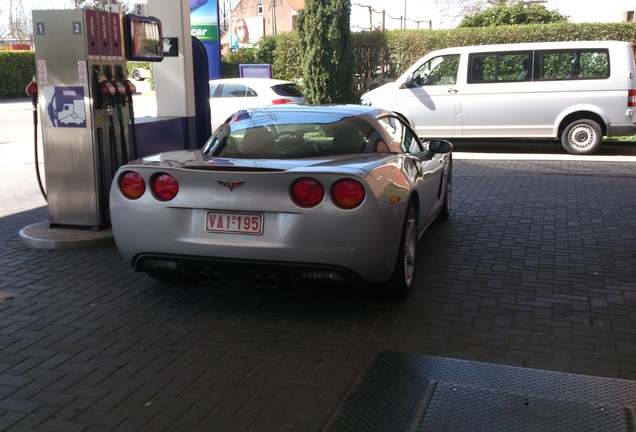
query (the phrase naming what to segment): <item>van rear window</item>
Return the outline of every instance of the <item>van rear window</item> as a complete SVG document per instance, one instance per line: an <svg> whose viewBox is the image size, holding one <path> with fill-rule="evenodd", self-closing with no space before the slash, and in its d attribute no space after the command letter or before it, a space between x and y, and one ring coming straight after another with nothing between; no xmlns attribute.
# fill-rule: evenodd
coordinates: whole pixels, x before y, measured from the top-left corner
<svg viewBox="0 0 636 432"><path fill-rule="evenodd" d="M538 68L539 73L536 79L541 80L598 79L608 78L610 73L609 66L609 55L608 50L601 50L552 51L537 51L536 56L539 61Z"/></svg>
<svg viewBox="0 0 636 432"><path fill-rule="evenodd" d="M610 76L609 59L609 53L607 49L573 49L571 50L546 50L511 52L478 53L469 55L468 83L489 83L523 81L575 80L582 79L606 79Z"/></svg>

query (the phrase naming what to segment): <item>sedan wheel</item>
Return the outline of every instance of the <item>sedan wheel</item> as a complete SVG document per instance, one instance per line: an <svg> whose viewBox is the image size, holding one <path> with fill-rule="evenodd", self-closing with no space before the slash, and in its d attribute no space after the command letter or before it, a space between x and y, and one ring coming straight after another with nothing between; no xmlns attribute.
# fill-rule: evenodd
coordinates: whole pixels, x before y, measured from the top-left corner
<svg viewBox="0 0 636 432"><path fill-rule="evenodd" d="M407 210L406 218L403 227L399 249L396 264L392 278L383 288L383 293L389 297L401 299L407 297L410 293L412 289L415 269L415 258L418 238L417 233L417 220L414 206L410 204Z"/></svg>

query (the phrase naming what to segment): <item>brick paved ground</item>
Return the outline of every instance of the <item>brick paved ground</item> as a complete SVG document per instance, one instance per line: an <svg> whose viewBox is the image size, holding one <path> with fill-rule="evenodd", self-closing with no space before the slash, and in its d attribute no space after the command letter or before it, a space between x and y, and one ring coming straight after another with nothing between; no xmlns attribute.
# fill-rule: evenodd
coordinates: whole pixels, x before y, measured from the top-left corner
<svg viewBox="0 0 636 432"><path fill-rule="evenodd" d="M636 157L636 147L608 146L598 158L562 157L558 144L543 144L497 158L498 145L459 144L455 159L453 212L448 223L436 224L419 246L416 292L405 302L383 302L360 293L325 287L303 290L257 290L240 278L220 287L162 284L134 271L121 260L114 246L65 251L28 249L19 243L18 230L47 218L35 181L32 164L6 157L11 145L0 145L0 285L0 431L320 431L372 357L378 350L390 350L600 376L636 380ZM464 151L476 148L487 153L478 156Z"/></svg>

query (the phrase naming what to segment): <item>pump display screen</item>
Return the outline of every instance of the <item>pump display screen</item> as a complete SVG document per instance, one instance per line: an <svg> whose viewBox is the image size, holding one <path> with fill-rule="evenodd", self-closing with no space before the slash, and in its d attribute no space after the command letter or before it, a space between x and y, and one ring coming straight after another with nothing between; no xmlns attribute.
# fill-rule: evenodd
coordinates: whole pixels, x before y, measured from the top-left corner
<svg viewBox="0 0 636 432"><path fill-rule="evenodd" d="M157 62L163 60L162 32L161 23L157 18L151 17L132 15L126 15L125 36L126 34L126 49L127 59L133 61L152 61Z"/></svg>

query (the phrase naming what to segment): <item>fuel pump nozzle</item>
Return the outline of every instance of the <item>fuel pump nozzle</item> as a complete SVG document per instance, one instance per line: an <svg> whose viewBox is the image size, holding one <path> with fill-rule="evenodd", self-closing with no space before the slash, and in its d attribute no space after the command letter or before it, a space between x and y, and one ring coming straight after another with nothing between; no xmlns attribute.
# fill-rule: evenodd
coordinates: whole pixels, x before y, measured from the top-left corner
<svg viewBox="0 0 636 432"><path fill-rule="evenodd" d="M107 110L108 114L109 124L108 132L110 148L111 172L111 176L113 176L119 166L117 158L116 142L114 133L115 127L114 129L113 108L114 98L117 93L117 90L113 84L104 74L100 74L97 79L103 99L103 104Z"/></svg>
<svg viewBox="0 0 636 432"><path fill-rule="evenodd" d="M35 75L33 77L26 87L25 91L27 95L32 96L32 102L34 106L37 105L38 101L38 94L37 83L35 79Z"/></svg>
<svg viewBox="0 0 636 432"><path fill-rule="evenodd" d="M98 76L97 80L100 85L100 91L103 97L104 104L103 104L105 108L109 109L109 113L111 114L114 102L114 98L117 93L117 90L113 83L108 80L104 74Z"/></svg>
<svg viewBox="0 0 636 432"><path fill-rule="evenodd" d="M123 83L113 78L112 83L116 90L115 101L117 112L117 116L119 124L120 140L120 147L121 161L122 165L127 163L129 158L128 155L128 150L126 142L126 138L124 122L123 117L123 107L126 103L126 89Z"/></svg>
<svg viewBox="0 0 636 432"><path fill-rule="evenodd" d="M134 159L138 159L138 152L136 136L135 122L133 104L133 95L136 91L136 87L129 79L124 79L123 84L125 87L127 96L129 112L129 117L131 126L132 140L133 155Z"/></svg>
<svg viewBox="0 0 636 432"><path fill-rule="evenodd" d="M36 80L34 75L31 80L27 85L25 89L26 94L32 97L33 120L34 130L34 150L35 162L36 176L39 188L42 195L45 201L47 201L47 195L44 189L41 177L39 166L38 141L38 119L37 115L38 95L38 89Z"/></svg>

